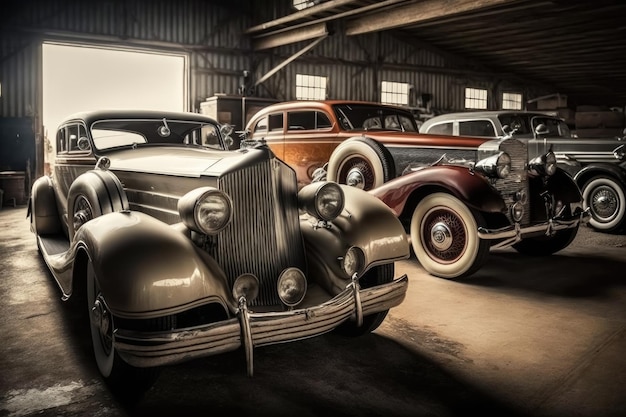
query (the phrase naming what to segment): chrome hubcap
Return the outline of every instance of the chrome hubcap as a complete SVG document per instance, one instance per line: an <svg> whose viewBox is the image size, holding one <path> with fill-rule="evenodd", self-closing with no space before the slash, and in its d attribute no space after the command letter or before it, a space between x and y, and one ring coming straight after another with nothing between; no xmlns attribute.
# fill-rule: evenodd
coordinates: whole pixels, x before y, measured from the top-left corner
<svg viewBox="0 0 626 417"><path fill-rule="evenodd" d="M453 240L451 231L447 225L443 222L439 222L434 224L431 230L430 234L433 247L440 251L444 251L448 249L452 246Z"/></svg>
<svg viewBox="0 0 626 417"><path fill-rule="evenodd" d="M618 199L614 192L609 188L604 187L597 190L593 195L591 201L591 207L594 213L599 217L604 219L608 219L615 215L617 211L618 207Z"/></svg>
<svg viewBox="0 0 626 417"><path fill-rule="evenodd" d="M360 169L356 168L352 168L348 173L346 179L346 184L360 189L364 189L365 185L365 179L363 174Z"/></svg>

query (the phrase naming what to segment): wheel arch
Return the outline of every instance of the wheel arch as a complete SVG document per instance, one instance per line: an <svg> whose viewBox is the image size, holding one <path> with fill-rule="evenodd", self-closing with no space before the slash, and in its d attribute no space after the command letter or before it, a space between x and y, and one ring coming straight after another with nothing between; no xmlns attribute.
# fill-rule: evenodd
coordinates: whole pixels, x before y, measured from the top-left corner
<svg viewBox="0 0 626 417"><path fill-rule="evenodd" d="M609 177L619 182L622 187L626 189L626 170L619 166L619 165L607 163L592 164L587 165L575 174L574 180L581 190L585 184L593 178L600 176L605 177Z"/></svg>

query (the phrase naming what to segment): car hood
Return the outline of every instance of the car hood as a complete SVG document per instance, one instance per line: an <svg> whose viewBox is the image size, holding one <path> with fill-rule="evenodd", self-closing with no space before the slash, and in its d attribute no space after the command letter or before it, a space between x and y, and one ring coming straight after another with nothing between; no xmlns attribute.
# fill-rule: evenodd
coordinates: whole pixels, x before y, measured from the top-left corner
<svg viewBox="0 0 626 417"><path fill-rule="evenodd" d="M158 146L115 151L106 155L111 161L110 169L120 171L138 172L177 176L198 177L203 175L218 176L229 171L235 170L244 165L254 163L254 159L265 159L269 157L268 150L248 150L226 151L187 147L183 148Z"/></svg>

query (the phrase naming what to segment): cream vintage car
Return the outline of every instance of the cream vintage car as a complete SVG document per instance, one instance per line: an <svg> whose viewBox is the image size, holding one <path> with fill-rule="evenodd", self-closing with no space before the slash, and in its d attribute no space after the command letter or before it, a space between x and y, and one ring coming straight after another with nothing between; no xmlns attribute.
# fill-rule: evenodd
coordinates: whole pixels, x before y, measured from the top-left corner
<svg viewBox="0 0 626 417"><path fill-rule="evenodd" d="M253 375L253 347L307 338L334 330L357 336L374 330L382 323L389 309L403 302L408 286L407 276L395 277L394 262L409 257L409 244L401 223L384 203L362 190L330 182L315 183L298 190L295 172L265 147L229 151L217 122L200 114L147 111L100 111L73 115L60 124L56 137L57 155L52 175L39 178L33 185L29 207L31 227L45 261L61 289L63 299L78 303L88 316L95 359L102 375L113 388L134 389L150 387L158 367L238 349L245 350L248 374Z"/></svg>

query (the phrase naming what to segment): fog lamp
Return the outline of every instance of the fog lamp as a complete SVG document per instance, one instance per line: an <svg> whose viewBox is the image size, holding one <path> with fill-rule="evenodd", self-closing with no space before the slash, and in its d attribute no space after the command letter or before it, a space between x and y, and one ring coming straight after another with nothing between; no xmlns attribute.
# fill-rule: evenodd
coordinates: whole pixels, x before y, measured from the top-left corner
<svg viewBox="0 0 626 417"><path fill-rule="evenodd" d="M350 278L356 273L361 274L364 268L365 262L365 255L362 249L355 246L349 248L345 255L343 259L342 268Z"/></svg>
<svg viewBox="0 0 626 417"><path fill-rule="evenodd" d="M251 274L242 274L236 279L232 289L232 293L236 300L240 300L241 296L245 298L247 302L251 302L257 297L259 289L259 283L258 279L255 275Z"/></svg>
<svg viewBox="0 0 626 417"><path fill-rule="evenodd" d="M278 296L285 305L292 307L300 303L303 299L306 293L307 285L306 277L300 269L293 267L284 270L281 274L278 280L277 285Z"/></svg>
<svg viewBox="0 0 626 417"><path fill-rule="evenodd" d="M515 193L515 200L519 202L520 204L525 205L528 201L528 197L527 193L525 189L521 189Z"/></svg>
<svg viewBox="0 0 626 417"><path fill-rule="evenodd" d="M510 211L512 219L516 222L520 222L522 219L524 214L524 210L523 205L519 202L515 202L511 207Z"/></svg>

